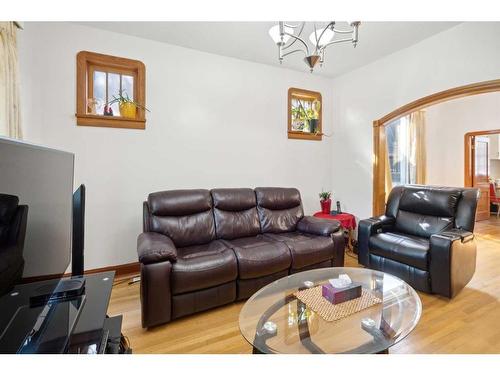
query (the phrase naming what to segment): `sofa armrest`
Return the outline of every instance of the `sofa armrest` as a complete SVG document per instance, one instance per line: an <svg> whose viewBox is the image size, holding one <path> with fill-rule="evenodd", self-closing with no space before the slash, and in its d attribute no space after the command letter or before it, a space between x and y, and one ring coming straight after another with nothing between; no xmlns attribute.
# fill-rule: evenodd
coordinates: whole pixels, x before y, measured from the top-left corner
<svg viewBox="0 0 500 375"><path fill-rule="evenodd" d="M177 250L172 240L168 237L159 233L151 232L147 232L139 234L137 241L137 249L139 260L142 264L149 264L167 261L175 262L177 259Z"/></svg>
<svg viewBox="0 0 500 375"><path fill-rule="evenodd" d="M360 221L358 227L358 263L359 263L369 268L369 241L370 237L379 231L381 231L384 229L389 229L393 227L395 223L395 218L384 215L379 216L366 219Z"/></svg>
<svg viewBox="0 0 500 375"><path fill-rule="evenodd" d="M325 219L321 219L314 217L309 216L305 216L298 222L297 227L298 231L310 234L324 236L329 236L334 233L340 230L341 226L339 221L335 220Z"/></svg>
<svg viewBox="0 0 500 375"><path fill-rule="evenodd" d="M429 267L432 292L450 298L454 297L471 279L475 271L476 263L476 244L474 234L468 231L461 229L452 229L435 234L430 237L430 263Z"/></svg>

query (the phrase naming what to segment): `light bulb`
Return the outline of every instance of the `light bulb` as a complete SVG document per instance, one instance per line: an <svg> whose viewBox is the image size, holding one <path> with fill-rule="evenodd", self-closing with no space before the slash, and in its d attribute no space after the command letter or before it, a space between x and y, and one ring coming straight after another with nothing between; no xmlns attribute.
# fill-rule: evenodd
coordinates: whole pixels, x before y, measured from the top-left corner
<svg viewBox="0 0 500 375"><path fill-rule="evenodd" d="M329 28L325 29L317 29L315 34L314 30L311 34L310 33L309 39L313 45L319 44L318 45L320 48L328 43L332 40L333 40L335 33ZM318 42L317 44L316 38L318 38Z"/></svg>
<svg viewBox="0 0 500 375"><path fill-rule="evenodd" d="M283 39L282 39L280 34L279 25L275 25L269 29L269 34L270 36L277 45L284 44L290 39L290 36L285 34L283 35ZM289 34L293 34L293 28L292 28L288 26L284 26L284 31Z"/></svg>

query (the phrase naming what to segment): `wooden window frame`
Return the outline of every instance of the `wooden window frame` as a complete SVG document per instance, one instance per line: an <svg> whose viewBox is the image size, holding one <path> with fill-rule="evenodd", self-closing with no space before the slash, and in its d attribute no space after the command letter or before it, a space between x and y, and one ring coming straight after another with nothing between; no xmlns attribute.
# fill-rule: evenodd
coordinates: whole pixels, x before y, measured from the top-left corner
<svg viewBox="0 0 500 375"><path fill-rule="evenodd" d="M288 104L287 108L288 126L288 138L293 139L310 140L321 141L323 133L322 130L322 114L323 106L322 97L321 93L298 88L289 88L288 93ZM321 104L320 108L318 121L317 128L315 133L308 133L300 131L292 130L292 99L299 98L311 100L318 100Z"/></svg>
<svg viewBox="0 0 500 375"><path fill-rule="evenodd" d="M95 70L126 75L133 76L134 80L134 92L133 96L135 101L145 107L146 106L145 85L145 66L141 61L84 51L80 51L77 55L77 94L76 113L77 125L82 126L108 127L117 128L140 129L145 129L146 118L145 117L145 109L138 107L135 119L127 118L119 116L110 116L87 114L87 101L88 93L93 92L93 73Z"/></svg>

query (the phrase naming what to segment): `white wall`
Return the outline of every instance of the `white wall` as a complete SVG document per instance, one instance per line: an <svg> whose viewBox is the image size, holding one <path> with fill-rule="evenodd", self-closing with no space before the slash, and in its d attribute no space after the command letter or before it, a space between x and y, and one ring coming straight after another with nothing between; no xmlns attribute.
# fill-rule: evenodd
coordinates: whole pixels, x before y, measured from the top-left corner
<svg viewBox="0 0 500 375"><path fill-rule="evenodd" d="M352 212L360 217L372 216L372 122L402 105L427 95L450 88L481 81L500 78L500 23L464 23L386 57L333 80L333 181L332 186L337 196L344 204L344 210Z"/></svg>
<svg viewBox="0 0 500 375"><path fill-rule="evenodd" d="M464 136L467 132L494 129L500 129L500 93L490 93L453 100L426 108L427 183L436 185L455 186L464 186ZM490 166L490 172L496 169L496 165Z"/></svg>
<svg viewBox="0 0 500 375"><path fill-rule="evenodd" d="M167 189L190 188L277 186L295 186L301 190L306 213L318 210L318 192L332 187L332 153L331 138L326 138L321 142L288 140L286 130L287 91L289 87L298 87L322 92L323 98L324 131L329 134L332 129L332 88L330 80L313 75L214 55L174 46L72 24L60 23L27 23L19 38L24 133L27 140L76 153L75 185L85 183L87 187L86 248L86 269L137 261L136 237L141 230L142 202L150 192ZM146 131L75 126L75 86L76 54L80 49L141 60L146 66L147 105L151 111L147 116Z"/></svg>

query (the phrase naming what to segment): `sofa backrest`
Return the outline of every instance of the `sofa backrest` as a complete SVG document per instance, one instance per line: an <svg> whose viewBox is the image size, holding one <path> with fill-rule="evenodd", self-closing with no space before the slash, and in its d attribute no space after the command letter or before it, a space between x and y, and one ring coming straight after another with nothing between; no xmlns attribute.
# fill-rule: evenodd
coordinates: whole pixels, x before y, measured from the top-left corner
<svg viewBox="0 0 500 375"><path fill-rule="evenodd" d="M262 233L277 233L294 231L299 220L304 216L300 193L297 189L293 188L263 187L257 187L255 191L257 202L257 209L259 217L261 229Z"/></svg>
<svg viewBox="0 0 500 375"><path fill-rule="evenodd" d="M473 232L475 212L477 204L477 190L460 188L416 185L397 186L390 192L386 208L386 215L396 219L395 229L401 232L422 237L427 237L445 230L459 227Z"/></svg>
<svg viewBox="0 0 500 375"><path fill-rule="evenodd" d="M12 224L12 222L18 208L19 200L17 196L5 194L0 194L0 245L5 243L7 241Z"/></svg>
<svg viewBox="0 0 500 375"><path fill-rule="evenodd" d="M215 225L212 207L212 199L209 191L202 189L195 189L191 190L175 190L159 192L149 194L147 204L145 204L144 227L145 231L157 232L166 235L171 238L176 246L180 247L203 244L215 239Z"/></svg>
<svg viewBox="0 0 500 375"><path fill-rule="evenodd" d="M255 194L252 189L240 188L235 188L231 189L215 189L211 190L213 205L216 233L217 238L227 239L227 240L244 237L254 236L260 233L260 225L257 211Z"/></svg>

